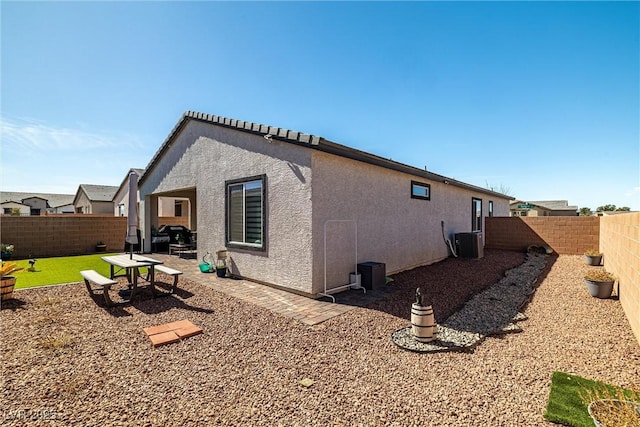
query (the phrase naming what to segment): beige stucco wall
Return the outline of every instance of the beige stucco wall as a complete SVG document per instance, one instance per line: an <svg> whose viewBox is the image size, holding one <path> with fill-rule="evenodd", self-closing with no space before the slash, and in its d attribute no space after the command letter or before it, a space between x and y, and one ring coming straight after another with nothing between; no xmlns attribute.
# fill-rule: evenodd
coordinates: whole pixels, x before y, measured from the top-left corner
<svg viewBox="0 0 640 427"><path fill-rule="evenodd" d="M327 227L327 260L331 277L327 276L328 288L346 284L357 262L370 261L384 262L389 273L435 262L448 256L448 250L442 238L440 221L445 220L447 236L471 230L472 196L483 199L483 215L488 215L488 200L494 201L494 216L506 216L509 212L508 200L438 182L432 182L407 174L329 154L303 146L275 141L268 143L262 136L190 120L169 145L159 162L149 171L140 187L143 206L145 250L150 250L150 228L158 214L158 196L179 197L184 189L195 189L194 203L198 234L198 257L225 248L225 181L266 174L266 251L258 251L229 248L230 264L233 273L249 278L309 294L323 292L325 253L324 229L327 220L354 220L357 225L357 259L354 224L330 222ZM431 184L431 200L410 199L410 184L414 180Z"/></svg>
<svg viewBox="0 0 640 427"><path fill-rule="evenodd" d="M120 216L119 204L124 206L123 216L128 216L129 208L129 179L127 178L124 185L120 188L114 197L112 205L112 208L114 216ZM140 199L138 193L137 199L139 204Z"/></svg>
<svg viewBox="0 0 640 427"><path fill-rule="evenodd" d="M110 214L112 215L114 210L114 206L113 202L99 201L94 201L92 202L91 203L91 212L89 213L96 214Z"/></svg>
<svg viewBox="0 0 640 427"><path fill-rule="evenodd" d="M84 191L81 191L79 195L78 196L76 204L75 202L75 207L77 212L88 214L92 213L91 210L91 203L89 199Z"/></svg>
<svg viewBox="0 0 640 427"><path fill-rule="evenodd" d="M271 145L262 136L193 121L189 122L172 143L162 159L141 184L140 191L148 208L144 209L145 222L150 224L152 216L157 214L157 204L154 208L152 194L173 195L176 190L195 187L197 204L198 255L201 259L207 251L212 253L225 247L225 181L234 179L266 174L266 209L267 213L266 242L266 251L229 249L230 265L235 274L307 293L311 292L312 275L311 220L311 150L291 144L274 141ZM150 239L145 239L146 250L150 250ZM149 227L145 226L145 232L149 233Z"/></svg>
<svg viewBox="0 0 640 427"><path fill-rule="evenodd" d="M42 199L38 197L31 197L29 198L23 199L22 202L23 203L31 207L30 212L33 208L33 210L39 210L41 215L44 215L47 211L47 200Z"/></svg>
<svg viewBox="0 0 640 427"><path fill-rule="evenodd" d="M483 217L488 215L489 200L493 201L495 216L509 216L508 200L438 182L434 182L411 175L321 152L313 151L313 231L314 253L313 286L314 292L321 292L324 286L325 238L324 227L327 220L355 220L357 224L357 237L358 262L372 261L385 263L387 274L439 261L447 257L449 253L442 236L441 221L445 221L445 232L452 241L454 233L471 231L472 196L482 199ZM349 272L353 271L353 232L350 224L329 223L327 227L327 262L328 266L327 289L349 283ZM431 200L411 199L410 194L411 180L431 184Z"/></svg>

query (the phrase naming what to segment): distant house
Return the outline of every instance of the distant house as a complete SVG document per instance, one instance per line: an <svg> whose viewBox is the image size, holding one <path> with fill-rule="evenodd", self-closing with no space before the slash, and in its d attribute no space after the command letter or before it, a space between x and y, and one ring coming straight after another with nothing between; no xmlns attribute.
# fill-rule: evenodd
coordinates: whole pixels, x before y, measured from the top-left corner
<svg viewBox="0 0 640 427"><path fill-rule="evenodd" d="M183 225L188 228L195 230L195 224L191 225L191 219L190 214L191 210L190 205L190 200L185 197L158 197L158 221L159 225ZM113 198L115 216L128 216L129 190L129 185L130 173L133 172L137 174L139 180L145 169L131 168L128 172ZM139 204L140 200L139 191L137 197Z"/></svg>
<svg viewBox="0 0 640 427"><path fill-rule="evenodd" d="M128 216L129 206L128 208L129 198L129 181L131 172L133 172L138 176L138 180L144 171L144 169L135 168L131 168L127 173L122 182L115 193L112 200L114 209L114 216ZM137 198L139 203L139 192Z"/></svg>
<svg viewBox="0 0 640 427"><path fill-rule="evenodd" d="M32 196L26 198L22 200L22 204L23 203L30 206L30 215L37 216L46 213L49 206L48 204L48 200L44 198L37 196Z"/></svg>
<svg viewBox="0 0 640 427"><path fill-rule="evenodd" d="M73 203L76 213L91 214L108 214L113 215L114 211L114 206L113 199L119 187L114 186L94 185L88 184L81 184L78 189L74 198Z"/></svg>
<svg viewBox="0 0 640 427"><path fill-rule="evenodd" d="M510 216L578 216L578 206L569 205L567 200L537 201L531 201L515 200L510 202Z"/></svg>
<svg viewBox="0 0 640 427"><path fill-rule="evenodd" d="M25 216L29 216L31 208L29 205L20 202L9 200L7 200L0 203L2 210L1 214L4 215Z"/></svg>
<svg viewBox="0 0 640 427"><path fill-rule="evenodd" d="M74 195L70 194L35 193L19 192L3 192L0 193L3 205L3 214L7 214L9 207L6 203L10 202L17 203L22 206L14 206L14 208L19 209L21 215L43 215L46 213L74 213L73 202ZM29 206L28 210L23 206Z"/></svg>
<svg viewBox="0 0 640 427"><path fill-rule="evenodd" d="M151 229L159 225L158 202L159 197L183 197L189 199L190 215L198 231L198 257L224 248L228 251L230 271L235 275L312 296L348 285L358 262L385 263L387 274L435 262L448 257L450 253L444 238L460 232L483 231L485 216L508 216L511 197L335 143L320 137L275 127L194 112L186 112L165 140L148 165L139 182L141 202L141 225L146 251L151 250Z"/></svg>

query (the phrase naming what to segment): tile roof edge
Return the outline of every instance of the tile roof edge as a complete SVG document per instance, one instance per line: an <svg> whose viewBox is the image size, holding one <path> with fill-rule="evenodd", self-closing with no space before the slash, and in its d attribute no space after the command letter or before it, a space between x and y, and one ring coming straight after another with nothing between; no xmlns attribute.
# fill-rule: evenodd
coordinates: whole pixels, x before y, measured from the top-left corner
<svg viewBox="0 0 640 427"><path fill-rule="evenodd" d="M139 185L145 181L148 173L153 169L174 138L190 120L194 120L234 129L241 131L262 135L268 140L275 140L302 145L329 153L421 177L446 184L479 192L510 200L514 199L513 197L437 174L398 162L327 140L322 137L268 125L234 119L195 111L187 110L182 115L180 119L165 139L148 164L139 180Z"/></svg>

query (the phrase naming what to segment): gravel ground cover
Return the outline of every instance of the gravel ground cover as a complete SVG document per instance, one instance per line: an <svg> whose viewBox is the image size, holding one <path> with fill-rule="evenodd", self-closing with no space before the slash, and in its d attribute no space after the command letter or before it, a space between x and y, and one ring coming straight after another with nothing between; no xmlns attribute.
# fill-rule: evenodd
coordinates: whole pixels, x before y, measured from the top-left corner
<svg viewBox="0 0 640 427"><path fill-rule="evenodd" d="M600 300L589 296L581 277L587 269L582 256L550 257L536 293L524 312L529 318L518 323L524 332L485 339L473 352L420 354L399 349L390 339L391 332L408 325L408 307L417 286L439 282L433 278L440 276L447 287L432 294L436 315L452 314L463 302L447 303L446 293L471 295L502 277L484 265L496 257L489 253L484 260L451 260L395 277L399 291L392 294L393 301L376 301L367 308L359 308L315 326L310 327L217 292L214 288L182 280L178 296L137 302L129 306L108 310L91 300L82 284L18 291L19 304L11 304L0 312L2 337L0 357L2 389L1 407L4 425L101 425L187 426L212 425L282 426L383 425L398 426L553 425L543 420L552 372L558 370L626 387L640 379L640 348L616 299ZM204 333L176 343L154 349L141 329L186 318L204 329ZM305 377L315 381L309 388L299 384ZM513 258L503 271L513 266Z"/></svg>

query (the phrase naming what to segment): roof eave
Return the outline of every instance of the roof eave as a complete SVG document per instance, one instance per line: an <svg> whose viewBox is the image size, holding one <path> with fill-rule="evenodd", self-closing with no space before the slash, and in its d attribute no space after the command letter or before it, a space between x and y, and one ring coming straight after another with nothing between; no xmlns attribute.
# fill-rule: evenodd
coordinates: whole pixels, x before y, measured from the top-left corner
<svg viewBox="0 0 640 427"><path fill-rule="evenodd" d="M420 169L333 142L317 136L303 133L282 128L202 113L190 111L186 111L174 127L146 167L138 183L142 185L151 171L169 148L172 142L187 124L191 120L204 122L266 137L270 140L275 140L304 146L347 158L406 173L433 181L455 186L509 200L514 200L513 197L469 184L450 178Z"/></svg>

